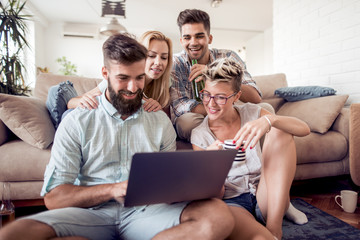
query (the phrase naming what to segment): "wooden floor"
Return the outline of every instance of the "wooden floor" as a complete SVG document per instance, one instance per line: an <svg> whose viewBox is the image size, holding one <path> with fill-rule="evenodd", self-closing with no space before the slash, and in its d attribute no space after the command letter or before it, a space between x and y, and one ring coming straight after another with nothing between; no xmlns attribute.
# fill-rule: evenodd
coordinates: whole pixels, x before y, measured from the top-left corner
<svg viewBox="0 0 360 240"><path fill-rule="evenodd" d="M292 199L295 198L300 198L304 200L314 206L333 216L338 218L343 221L359 229L360 229L360 203L358 200L358 206L355 213L346 213L336 204L334 200L335 196L339 194L341 190L352 190L360 192L360 187L353 184L349 176L341 176L339 177L324 178L318 179L314 179L303 181L295 181L292 186L290 194ZM45 206L39 206L35 207L23 207L17 208L16 213L16 218L23 216L46 210Z"/></svg>
<svg viewBox="0 0 360 240"><path fill-rule="evenodd" d="M303 181L297 181L293 183L290 194L292 198L300 198L312 205L333 216L359 229L360 229L360 200L358 197L358 207L354 213L346 213L336 204L335 200L335 196L340 194L340 190L352 190L360 193L360 187L354 185L349 176L341 176L337 177L315 179Z"/></svg>

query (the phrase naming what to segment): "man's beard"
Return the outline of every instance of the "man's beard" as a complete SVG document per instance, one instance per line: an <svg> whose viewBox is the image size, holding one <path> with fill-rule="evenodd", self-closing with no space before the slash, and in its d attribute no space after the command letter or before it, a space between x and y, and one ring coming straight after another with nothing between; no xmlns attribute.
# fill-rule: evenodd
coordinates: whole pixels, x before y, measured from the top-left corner
<svg viewBox="0 0 360 240"><path fill-rule="evenodd" d="M142 89L138 89L135 93L136 93L136 97L133 99L126 99L121 95L124 94L133 94L132 92L123 90L119 90L117 94L110 84L110 81L108 81L108 88L110 95L110 100L112 104L117 110L119 114L129 116L133 114L141 108L142 102L143 91Z"/></svg>

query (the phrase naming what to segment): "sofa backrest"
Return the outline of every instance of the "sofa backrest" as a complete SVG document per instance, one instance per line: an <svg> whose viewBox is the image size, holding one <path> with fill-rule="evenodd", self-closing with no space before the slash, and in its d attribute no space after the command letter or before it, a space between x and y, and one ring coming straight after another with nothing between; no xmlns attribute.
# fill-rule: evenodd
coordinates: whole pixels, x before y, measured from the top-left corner
<svg viewBox="0 0 360 240"><path fill-rule="evenodd" d="M277 96L274 93L277 88L287 87L288 86L286 78L286 75L282 73L276 73L278 74L261 75L257 76L253 76L253 78L260 89L262 93L262 101L271 104L275 111L277 111L281 105L285 102L284 99Z"/></svg>
<svg viewBox="0 0 360 240"><path fill-rule="evenodd" d="M37 77L37 78L33 95L38 98L44 101L45 102L47 97L48 91L48 89L52 86L68 80L73 83L78 95L81 95L94 88L98 85L98 83L102 81L102 79L95 78L91 78L75 76L71 76L59 75L48 73L40 73Z"/></svg>

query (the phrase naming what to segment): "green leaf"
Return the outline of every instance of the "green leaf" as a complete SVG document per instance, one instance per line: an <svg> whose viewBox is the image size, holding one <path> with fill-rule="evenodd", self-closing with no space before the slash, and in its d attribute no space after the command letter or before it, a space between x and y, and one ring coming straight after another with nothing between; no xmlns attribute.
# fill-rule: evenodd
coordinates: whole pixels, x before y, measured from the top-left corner
<svg viewBox="0 0 360 240"><path fill-rule="evenodd" d="M0 1L0 9L1 7L0 18L1 22L0 27L0 38L1 46L0 50L1 54L0 77L0 92L3 93L23 95L29 92L29 88L25 84L23 73L25 68L19 55L23 53L24 49L29 46L26 36L27 27L25 21L29 20L32 16L28 15L21 15L27 1L13 0L8 0L7 5L3 5Z"/></svg>

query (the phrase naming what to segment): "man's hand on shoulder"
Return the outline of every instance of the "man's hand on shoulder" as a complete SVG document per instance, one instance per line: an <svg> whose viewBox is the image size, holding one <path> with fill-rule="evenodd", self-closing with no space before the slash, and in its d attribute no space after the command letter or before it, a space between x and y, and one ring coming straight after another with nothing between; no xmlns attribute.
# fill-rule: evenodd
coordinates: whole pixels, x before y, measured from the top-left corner
<svg viewBox="0 0 360 240"><path fill-rule="evenodd" d="M155 112L161 110L162 108L160 104L160 103L155 100L151 98L145 98L145 97L142 99L146 102L143 104L143 109L148 112L154 111Z"/></svg>

